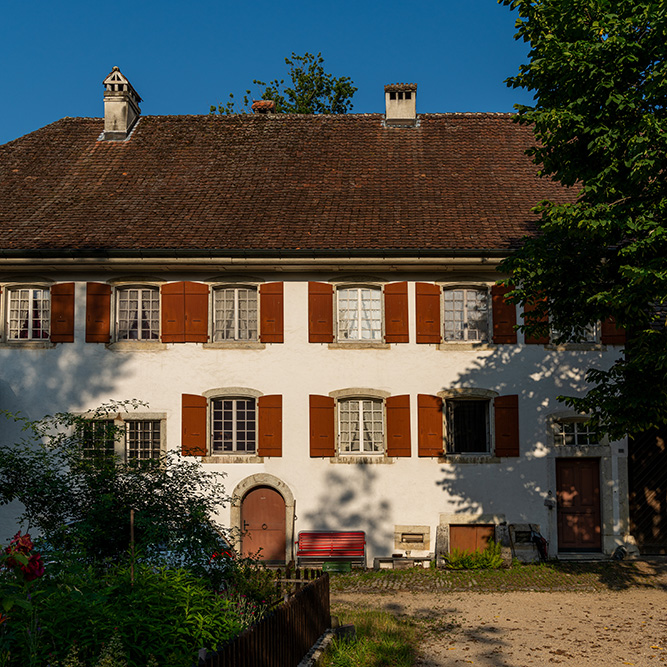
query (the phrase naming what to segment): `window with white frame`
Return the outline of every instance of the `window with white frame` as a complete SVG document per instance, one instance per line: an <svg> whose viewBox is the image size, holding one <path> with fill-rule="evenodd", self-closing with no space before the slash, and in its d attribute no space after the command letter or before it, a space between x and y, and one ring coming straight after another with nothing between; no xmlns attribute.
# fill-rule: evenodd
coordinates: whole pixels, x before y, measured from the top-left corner
<svg viewBox="0 0 667 667"><path fill-rule="evenodd" d="M600 435L585 419L559 419L553 421L554 440L556 445L567 446L596 445L600 444Z"/></svg>
<svg viewBox="0 0 667 667"><path fill-rule="evenodd" d="M597 343L600 339L600 327L598 322L589 324L575 335L572 331L569 333L567 342L582 343ZM551 339L558 340L564 333L553 327L551 329Z"/></svg>
<svg viewBox="0 0 667 667"><path fill-rule="evenodd" d="M446 399L446 413L447 449L448 453L486 453L490 451L489 400L467 399Z"/></svg>
<svg viewBox="0 0 667 667"><path fill-rule="evenodd" d="M126 461L143 461L160 459L161 455L161 420L137 420L133 419L125 422L125 455Z"/></svg>
<svg viewBox="0 0 667 667"><path fill-rule="evenodd" d="M214 290L213 341L258 341L258 292L256 287L243 287L222 287Z"/></svg>
<svg viewBox="0 0 667 667"><path fill-rule="evenodd" d="M382 341L382 290L378 287L339 287L337 291L337 337L339 341Z"/></svg>
<svg viewBox="0 0 667 667"><path fill-rule="evenodd" d="M340 454L365 454L382 453L384 449L384 402L380 399L362 398L338 399L338 448Z"/></svg>
<svg viewBox="0 0 667 667"><path fill-rule="evenodd" d="M244 397L213 398L210 403L211 419L211 444L212 454L235 453L255 453L257 437L256 399Z"/></svg>
<svg viewBox="0 0 667 667"><path fill-rule="evenodd" d="M484 288L460 288L445 288L443 292L443 306L444 340L452 342L461 341L486 342L489 340L489 327L488 290Z"/></svg>
<svg viewBox="0 0 667 667"><path fill-rule="evenodd" d="M117 315L117 340L124 340L159 341L160 303L159 287L123 287L116 289Z"/></svg>
<svg viewBox="0 0 667 667"><path fill-rule="evenodd" d="M48 288L26 287L24 288L8 289L7 324L7 340L48 340L50 335L50 293Z"/></svg>

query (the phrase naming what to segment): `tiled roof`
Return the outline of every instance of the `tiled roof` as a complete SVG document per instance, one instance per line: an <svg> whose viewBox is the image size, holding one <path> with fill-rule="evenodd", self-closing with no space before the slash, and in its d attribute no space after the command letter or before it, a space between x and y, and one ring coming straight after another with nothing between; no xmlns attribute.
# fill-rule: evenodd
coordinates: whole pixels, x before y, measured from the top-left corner
<svg viewBox="0 0 667 667"><path fill-rule="evenodd" d="M66 118L0 147L0 249L26 250L43 249L106 250L110 249L263 250L456 250L505 250L516 246L532 228L530 207L545 198L563 199L566 194L559 186L539 177L523 151L532 143L531 130L513 123L507 114L420 114L418 128L384 128L382 115L261 115L233 116L142 116L127 142L98 141L103 129L103 119Z"/></svg>

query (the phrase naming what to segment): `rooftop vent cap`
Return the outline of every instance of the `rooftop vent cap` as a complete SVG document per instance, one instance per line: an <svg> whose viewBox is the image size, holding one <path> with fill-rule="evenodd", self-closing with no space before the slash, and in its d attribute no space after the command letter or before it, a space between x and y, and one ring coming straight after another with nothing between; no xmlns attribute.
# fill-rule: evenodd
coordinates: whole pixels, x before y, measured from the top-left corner
<svg viewBox="0 0 667 667"><path fill-rule="evenodd" d="M275 113L275 100L254 100L251 107L254 114L264 114Z"/></svg>
<svg viewBox="0 0 667 667"><path fill-rule="evenodd" d="M416 126L416 99L417 83L397 83L395 84L389 84L384 86L386 107L385 124L388 126L399 126L412 127Z"/></svg>
<svg viewBox="0 0 667 667"><path fill-rule="evenodd" d="M114 66L111 72L104 80L103 84L105 88L104 95L104 130L102 139L116 141L125 140L136 122L141 112L139 104L142 100L127 78L123 75L118 67Z"/></svg>

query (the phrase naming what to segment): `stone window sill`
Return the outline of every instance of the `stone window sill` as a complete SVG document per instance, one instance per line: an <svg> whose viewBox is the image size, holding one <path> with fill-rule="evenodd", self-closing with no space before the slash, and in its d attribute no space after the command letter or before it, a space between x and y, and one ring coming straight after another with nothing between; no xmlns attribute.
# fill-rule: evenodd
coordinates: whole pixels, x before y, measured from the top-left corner
<svg viewBox="0 0 667 667"><path fill-rule="evenodd" d="M497 464L501 462L501 458L488 454L446 454L446 455L438 457L438 463L463 464Z"/></svg>
<svg viewBox="0 0 667 667"><path fill-rule="evenodd" d="M202 463L213 464L247 463L264 463L264 457L255 455L237 454L215 454L217 455L205 456L201 459Z"/></svg>
<svg viewBox="0 0 667 667"><path fill-rule="evenodd" d="M335 342L327 344L329 349L352 349L356 350L367 349L390 349L391 347L390 343L376 342Z"/></svg>
<svg viewBox="0 0 667 667"><path fill-rule="evenodd" d="M51 341L29 340L17 340L15 341L7 341L0 343L0 348L5 349L17 348L26 349L50 349L56 347L56 343L52 343Z"/></svg>
<svg viewBox="0 0 667 667"><path fill-rule="evenodd" d="M383 455L375 456L367 456L361 455L357 456L353 455L342 455L340 456L330 457L329 462L335 464L393 464L395 460L394 457L388 457Z"/></svg>
<svg viewBox="0 0 667 667"><path fill-rule="evenodd" d="M496 345L486 342L458 342L450 341L438 344L437 349L450 352L452 351L491 350L496 348Z"/></svg>
<svg viewBox="0 0 667 667"><path fill-rule="evenodd" d="M168 345L157 341L124 340L107 344L106 346L109 350L119 352L131 352L140 351L151 352L166 350Z"/></svg>
<svg viewBox="0 0 667 667"><path fill-rule="evenodd" d="M202 344L204 349L227 349L250 350L265 350L266 344L260 342L252 341L219 341L217 342L211 342Z"/></svg>
<svg viewBox="0 0 667 667"><path fill-rule="evenodd" d="M606 346L599 343L565 343L563 344L547 344L543 346L547 350L562 352L565 351L606 351Z"/></svg>

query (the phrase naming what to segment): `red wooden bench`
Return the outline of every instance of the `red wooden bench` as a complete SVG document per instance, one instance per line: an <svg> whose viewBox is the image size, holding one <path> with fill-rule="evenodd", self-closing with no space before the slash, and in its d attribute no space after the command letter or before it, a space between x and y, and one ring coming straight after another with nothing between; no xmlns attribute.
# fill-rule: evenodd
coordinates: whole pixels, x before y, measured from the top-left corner
<svg viewBox="0 0 667 667"><path fill-rule="evenodd" d="M297 562L300 563L306 560L310 562L318 561L323 562L328 560L345 561L352 563L358 563L366 568L365 535L364 531L303 531L298 534L297 547Z"/></svg>

